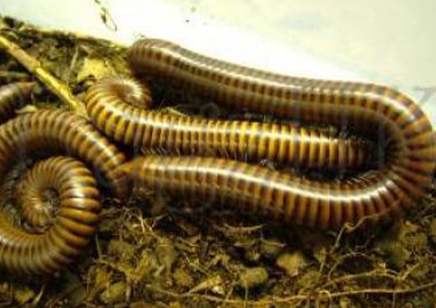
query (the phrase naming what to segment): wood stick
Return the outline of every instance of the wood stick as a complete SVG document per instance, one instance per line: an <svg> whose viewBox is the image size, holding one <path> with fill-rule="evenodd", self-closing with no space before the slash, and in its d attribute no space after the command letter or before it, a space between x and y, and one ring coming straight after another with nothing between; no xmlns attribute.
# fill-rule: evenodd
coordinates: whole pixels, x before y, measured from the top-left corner
<svg viewBox="0 0 436 308"><path fill-rule="evenodd" d="M82 115L87 117L85 105L72 94L70 89L67 85L43 68L39 61L27 53L16 44L12 42L2 35L0 35L0 47L22 65L31 73L37 77L40 82L41 82L53 93L61 100L68 105L70 109Z"/></svg>

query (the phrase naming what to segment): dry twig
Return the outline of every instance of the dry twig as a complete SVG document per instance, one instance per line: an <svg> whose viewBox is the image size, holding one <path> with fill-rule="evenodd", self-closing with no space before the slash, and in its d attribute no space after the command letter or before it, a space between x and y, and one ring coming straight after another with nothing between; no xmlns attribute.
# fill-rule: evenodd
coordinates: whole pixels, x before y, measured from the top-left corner
<svg viewBox="0 0 436 308"><path fill-rule="evenodd" d="M12 42L4 36L0 34L0 48L6 52L26 68L30 72L36 76L41 82L72 109L82 115L87 116L86 110L84 104L75 97L71 92L68 86L44 69L39 61L27 53L16 44Z"/></svg>

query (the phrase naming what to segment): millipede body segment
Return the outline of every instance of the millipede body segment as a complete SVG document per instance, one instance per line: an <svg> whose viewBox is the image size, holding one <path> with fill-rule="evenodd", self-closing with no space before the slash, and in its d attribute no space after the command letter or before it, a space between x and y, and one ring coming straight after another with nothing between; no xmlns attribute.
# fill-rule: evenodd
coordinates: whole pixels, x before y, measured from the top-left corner
<svg viewBox="0 0 436 308"><path fill-rule="evenodd" d="M271 217L275 219L313 227L325 228L329 227L338 228L347 222L355 222L363 218L372 216L372 221L389 218L400 212L400 200L396 197L402 192L384 177L377 173L368 174L356 180L341 183L337 182L320 182L312 181L288 174L241 162L215 158L171 156L156 156L150 155L137 158L123 166L123 170L132 176L134 184L158 193L169 193L186 197L192 197L209 202L215 201L228 205L237 206L249 213L256 213Z"/></svg>
<svg viewBox="0 0 436 308"><path fill-rule="evenodd" d="M73 259L89 241L89 237L95 232L98 219L98 212L100 208L99 195L96 181L91 172L83 163L68 157L55 156L36 164L27 174L26 188L32 191L25 193L32 200L23 200L24 213L30 223L38 223L42 220L47 224L47 216L35 210L35 206L40 207L44 202L43 192L48 189L53 189L58 192L60 200L60 207L52 225L46 233L40 234L32 234L10 224L3 215L0 215L0 265L10 271L26 273L48 273L58 270Z"/></svg>
<svg viewBox="0 0 436 308"><path fill-rule="evenodd" d="M265 207L276 216L280 216L282 212L295 218L295 213L305 213L306 219L296 221L310 221L323 227L339 226L346 222L353 222L369 213L379 213L386 216L386 209L399 209L410 206L415 198L425 194L431 183L436 161L436 147L433 131L430 122L418 105L405 95L388 87L372 84L312 79L286 76L249 68L207 57L194 52L172 43L155 39L143 39L134 44L130 49L128 58L132 69L136 75L157 77L180 87L185 91L189 90L206 96L230 107L270 114L311 123L328 124L346 128L363 136L370 137L376 144L378 150L385 152L383 164L375 171L357 176L350 184L337 185L333 184L324 185L314 181L303 182L291 178L287 186L282 183L273 189L264 185L263 197L268 199L270 193L287 195L291 201L283 203L286 208L282 208L282 198L273 198L277 204L265 203ZM236 167L237 172L228 172L224 178L232 182L245 183L236 179L248 176L245 172L246 167ZM295 184L299 187L285 194L289 186ZM168 162L160 161L165 164L161 168L169 168ZM221 161L220 166L224 169L229 169ZM203 172L192 172L193 177ZM350 215L349 212L366 214ZM211 183L221 185L219 180ZM198 185L195 189L202 190Z"/></svg>
<svg viewBox="0 0 436 308"><path fill-rule="evenodd" d="M32 82L17 82L15 83L11 83L0 87L0 124L10 119L13 115L14 111L22 107L23 107L31 93L33 92L36 87L36 83Z"/></svg>
<svg viewBox="0 0 436 308"><path fill-rule="evenodd" d="M39 212L28 211L30 207L44 207L43 191L53 188L59 195L61 206L52 225L45 234L30 234L16 227L6 216L2 209L0 213L0 267L13 271L32 273L46 273L54 271L71 260L88 241L89 236L94 232L97 212L100 206L98 198L97 182L91 172L81 163L70 158L56 157L37 164L22 180L20 188L26 192L21 207L29 224L46 225L50 222L43 210ZM125 156L90 124L87 119L69 112L51 109L39 111L17 117L0 126L0 182L13 163L27 155L34 155L41 151L59 152L79 159L88 165L99 179L100 185L110 188L116 197L123 198L129 195L130 189L125 177L116 169L125 162Z"/></svg>
<svg viewBox="0 0 436 308"><path fill-rule="evenodd" d="M247 161L259 161L265 159L277 162L312 168L336 170L343 168L347 170L360 168L368 162L372 148L370 143L357 140L334 136L320 129L297 127L295 125L237 121L214 120L191 116L187 117L145 110L139 106L147 107L151 105L150 93L147 88L136 81L126 77L110 77L97 82L88 92L86 100L87 110L92 122L105 134L124 144L149 148L163 149L176 154L207 156L216 156Z"/></svg>
<svg viewBox="0 0 436 308"><path fill-rule="evenodd" d="M129 195L130 191L125 179L121 178L117 172L117 167L126 161L124 154L120 151L95 129L87 119L69 112L52 109L50 110L42 110L29 114L22 115L0 126L0 175L14 161L23 157L27 154L32 154L47 150L58 151L78 158L89 164L100 179L101 184L111 189L116 197L123 198Z"/></svg>

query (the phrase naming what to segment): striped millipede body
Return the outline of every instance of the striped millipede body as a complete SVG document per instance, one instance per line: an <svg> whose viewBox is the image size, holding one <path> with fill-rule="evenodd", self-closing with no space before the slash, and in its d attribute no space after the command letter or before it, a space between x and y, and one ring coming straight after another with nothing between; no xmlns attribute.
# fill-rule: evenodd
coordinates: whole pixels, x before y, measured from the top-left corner
<svg viewBox="0 0 436 308"><path fill-rule="evenodd" d="M97 212L100 206L96 181L91 172L81 162L65 157L54 157L39 163L22 178L19 189L25 191L22 207L30 223L48 223L45 211L29 212L29 207L42 207L44 202L43 193L46 189L55 189L59 195L61 207L47 232L43 234L28 233L11 222L2 209L0 213L0 267L19 272L34 273L46 273L54 271L71 260L88 241L89 236L94 232ZM25 156L48 150L77 158L85 163L106 182L116 196L122 198L129 195L129 184L117 168L125 162L125 156L103 136L95 130L88 120L72 113L58 110L41 110L33 113L22 115L0 126L0 179L3 179L12 164Z"/></svg>
<svg viewBox="0 0 436 308"><path fill-rule="evenodd" d="M46 160L42 162L39 162L19 180L16 186L16 194L17 202L21 208L22 216L32 228L45 228L51 224L55 217L56 211L52 203L59 195L57 186L59 174L46 167L51 165L55 167L60 165L65 162L61 160L51 162L50 165Z"/></svg>
<svg viewBox="0 0 436 308"><path fill-rule="evenodd" d="M325 228L329 227L338 228L346 222L354 222L365 216L372 216L378 212L384 214L374 218L381 218L385 219L399 213L399 204L389 192L390 188L396 193L396 188L386 181L377 173L368 174L360 179L343 183L335 182L316 182L270 169L241 162L216 158L147 155L140 157L122 166L123 170L131 176L135 185L149 189L157 193L169 193L186 197L192 197L209 202L213 201L228 204L237 205L248 213L255 212L279 220L314 227ZM365 189L372 184L381 197L377 196L373 191Z"/></svg>
<svg viewBox="0 0 436 308"><path fill-rule="evenodd" d="M36 87L36 83L32 82L17 82L15 83L11 83L0 87L0 123L4 122L12 117L14 112L21 107L27 102L27 99Z"/></svg>
<svg viewBox="0 0 436 308"><path fill-rule="evenodd" d="M323 130L298 127L294 125L238 121L213 120L194 116L181 116L165 113L149 111L144 109L151 105L149 89L133 79L125 77L109 77L98 82L87 92L86 102L88 113L95 126L107 135L125 144L138 147L163 149L168 152L188 155L228 157L234 159L252 161L268 160L311 168L336 170L341 169L346 170L359 168L368 163L370 143L335 136Z"/></svg>
<svg viewBox="0 0 436 308"><path fill-rule="evenodd" d="M25 195L32 198L32 200L24 200L38 206L44 202L43 193L46 189L54 189L59 192L60 206L56 218L49 230L42 234L30 234L18 228L14 228L6 222L2 216L0 220L0 264L10 271L28 273L48 273L58 270L73 259L89 241L89 237L95 232L98 219L98 210L100 209L99 192L96 186L96 182L90 170L82 163L69 157L55 156L38 163L28 172L27 177L33 181L27 184L30 190ZM29 218L33 218L32 222L40 220L36 215L41 215L40 211L34 212L32 207L27 214Z"/></svg>
<svg viewBox="0 0 436 308"><path fill-rule="evenodd" d="M258 204L248 202L252 209L304 223L321 227L340 226L347 222L355 222L366 216L387 216L411 205L414 198L423 196L430 185L435 167L436 149L431 124L418 105L405 95L388 87L363 83L321 80L284 76L232 64L200 55L169 42L153 39L143 39L131 46L128 56L132 70L139 76L147 75L161 78L181 87L207 96L228 106L309 122L346 126L352 131L372 138L385 153L385 163L375 171L360 175L345 183L328 183L290 178L280 174L223 161L213 161L221 168L211 167L208 160L195 160L196 164L171 158L152 159L144 158L139 160L138 167L142 172L131 172L144 184L163 189L204 192L198 183L212 187L214 193L225 193L232 199L238 199L242 190L251 191L261 191L261 197L271 201ZM155 183L151 175L143 176L148 172L156 175L160 171L162 184ZM262 175L271 181L253 179L252 174ZM164 180L167 171L172 180ZM156 161L163 165L156 166ZM177 167L176 162L183 165Z"/></svg>

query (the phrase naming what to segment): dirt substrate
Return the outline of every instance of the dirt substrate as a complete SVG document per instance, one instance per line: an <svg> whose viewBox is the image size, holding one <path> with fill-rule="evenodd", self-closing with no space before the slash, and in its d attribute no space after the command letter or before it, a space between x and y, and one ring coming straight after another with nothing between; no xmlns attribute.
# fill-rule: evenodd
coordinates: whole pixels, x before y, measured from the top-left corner
<svg viewBox="0 0 436 308"><path fill-rule="evenodd" d="M0 271L0 307L34 306L49 307L98 307L102 306L123 307L238 307L242 306L293 307L434 307L436 300L436 203L432 196L418 202L415 207L402 218L390 224L373 227L367 230L344 229L339 232L324 232L293 226L271 223L234 210L200 202L159 197L149 194L140 199L124 203L111 199L106 192L98 234L77 261L52 277L16 276ZM42 62L43 67L68 85L77 98L82 99L87 88L104 75L128 72L124 61L125 49L106 42L56 33L41 32L6 18L0 24L1 34L25 49L29 54ZM159 107L173 101L176 108L191 111L201 109L203 113L229 117L228 113L220 111L213 103L195 100L191 103L190 98L158 84L155 101ZM7 53L0 51L0 84L21 80L36 80ZM22 112L48 107L67 108L56 96L44 89L32 98L32 105Z"/></svg>

